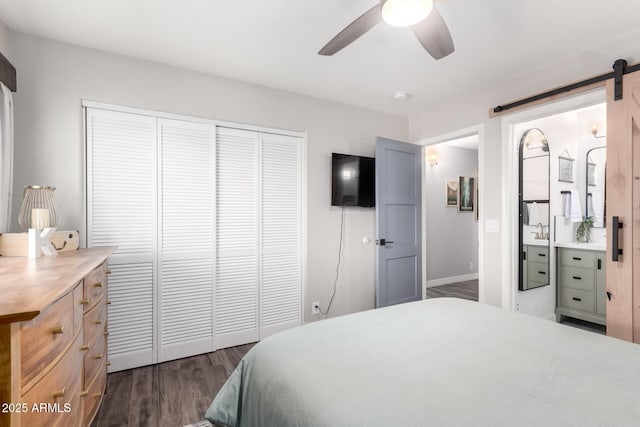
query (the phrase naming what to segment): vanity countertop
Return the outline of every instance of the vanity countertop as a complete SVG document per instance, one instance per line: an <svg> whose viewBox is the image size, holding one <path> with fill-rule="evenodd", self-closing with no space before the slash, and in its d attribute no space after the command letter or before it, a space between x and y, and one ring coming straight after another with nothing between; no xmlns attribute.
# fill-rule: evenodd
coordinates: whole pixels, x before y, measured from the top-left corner
<svg viewBox="0 0 640 427"><path fill-rule="evenodd" d="M565 248L585 250L600 251L606 251L606 244L602 243L590 243L568 242L555 242L554 244L556 247Z"/></svg>
<svg viewBox="0 0 640 427"><path fill-rule="evenodd" d="M525 241L524 240L523 245L534 246L541 246L548 247L549 245L549 241L547 240L528 240L530 241Z"/></svg>

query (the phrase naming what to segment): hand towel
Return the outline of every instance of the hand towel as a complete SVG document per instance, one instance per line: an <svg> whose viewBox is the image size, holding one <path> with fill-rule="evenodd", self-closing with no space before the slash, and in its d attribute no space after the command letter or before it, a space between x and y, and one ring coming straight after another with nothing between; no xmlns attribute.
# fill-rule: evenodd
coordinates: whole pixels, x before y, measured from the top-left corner
<svg viewBox="0 0 640 427"><path fill-rule="evenodd" d="M527 204L528 214L528 225L530 225L534 226L541 222L540 217L540 211L537 203L533 202L534 203L529 203Z"/></svg>
<svg viewBox="0 0 640 427"><path fill-rule="evenodd" d="M603 227L603 206L601 194L597 192L592 192L590 198L589 214L593 219L593 227Z"/></svg>
<svg viewBox="0 0 640 427"><path fill-rule="evenodd" d="M569 216L570 221L574 223L582 222L583 218L582 213L580 202L580 193L576 190L571 190L569 197L570 201ZM566 218L566 213L565 216Z"/></svg>

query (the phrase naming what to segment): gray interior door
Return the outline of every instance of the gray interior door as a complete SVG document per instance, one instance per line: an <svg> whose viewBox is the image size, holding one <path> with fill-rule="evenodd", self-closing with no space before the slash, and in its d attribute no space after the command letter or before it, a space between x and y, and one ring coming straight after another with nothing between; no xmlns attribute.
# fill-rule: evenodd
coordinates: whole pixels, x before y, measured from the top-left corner
<svg viewBox="0 0 640 427"><path fill-rule="evenodd" d="M381 307L418 300L422 299L421 270L421 187L422 147L416 145L378 137L376 141L376 225L377 247L376 296L376 307Z"/></svg>

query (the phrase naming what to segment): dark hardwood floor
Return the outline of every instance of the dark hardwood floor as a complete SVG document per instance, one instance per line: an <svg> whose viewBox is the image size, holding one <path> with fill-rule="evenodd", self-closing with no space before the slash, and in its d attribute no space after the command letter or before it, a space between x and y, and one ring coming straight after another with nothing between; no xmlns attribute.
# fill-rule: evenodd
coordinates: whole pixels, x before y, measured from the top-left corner
<svg viewBox="0 0 640 427"><path fill-rule="evenodd" d="M478 280L470 280L451 284L427 288L426 293L426 298L451 297L460 298L474 301L478 301Z"/></svg>
<svg viewBox="0 0 640 427"><path fill-rule="evenodd" d="M230 374L253 344L249 344L220 350L215 352L144 367L108 374L107 394L91 427L120 427L124 426L147 427L180 427L201 420L211 402Z"/></svg>

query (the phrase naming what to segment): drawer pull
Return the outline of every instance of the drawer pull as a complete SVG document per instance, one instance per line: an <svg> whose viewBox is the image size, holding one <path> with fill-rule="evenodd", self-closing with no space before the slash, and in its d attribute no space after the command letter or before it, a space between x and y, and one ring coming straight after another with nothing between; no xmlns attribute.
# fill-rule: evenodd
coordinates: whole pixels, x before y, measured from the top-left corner
<svg viewBox="0 0 640 427"><path fill-rule="evenodd" d="M573 257L572 259L577 261L581 261L583 259L579 257Z"/></svg>
<svg viewBox="0 0 640 427"><path fill-rule="evenodd" d="M80 348L81 351L88 351L90 348L90 346L86 344L84 346L83 344Z"/></svg>
<svg viewBox="0 0 640 427"><path fill-rule="evenodd" d="M102 393L93 393L93 395L91 395L95 398L98 398L102 396Z"/></svg>
<svg viewBox="0 0 640 427"><path fill-rule="evenodd" d="M80 304L83 305L87 305L89 304L89 300L88 298L84 298L80 300Z"/></svg>
<svg viewBox="0 0 640 427"><path fill-rule="evenodd" d="M107 269L106 274L108 275L112 274L112 270L111 269Z"/></svg>
<svg viewBox="0 0 640 427"><path fill-rule="evenodd" d="M578 301L579 302L583 300L580 298L574 297L572 298L574 301Z"/></svg>
<svg viewBox="0 0 640 427"><path fill-rule="evenodd" d="M105 366L110 366L111 364L111 362L107 361L106 363L105 361Z"/></svg>
<svg viewBox="0 0 640 427"><path fill-rule="evenodd" d="M581 277L577 276L572 276L573 279L577 280L581 280Z"/></svg>
<svg viewBox="0 0 640 427"><path fill-rule="evenodd" d="M52 334L56 335L58 334L62 334L64 333L64 329L63 325L61 325L54 327L52 330Z"/></svg>
<svg viewBox="0 0 640 427"><path fill-rule="evenodd" d="M60 397L64 397L66 392L66 387L62 389L54 392L53 394L53 398L55 399Z"/></svg>
<svg viewBox="0 0 640 427"><path fill-rule="evenodd" d="M98 324L96 325L102 324L102 320L98 320L100 319L96 320L95 319L94 324Z"/></svg>
<svg viewBox="0 0 640 427"><path fill-rule="evenodd" d="M98 360L103 358L103 355L94 355L93 358L94 359Z"/></svg>
<svg viewBox="0 0 640 427"><path fill-rule="evenodd" d="M88 394L88 390L84 390L80 392L80 395L81 397L89 395Z"/></svg>
<svg viewBox="0 0 640 427"><path fill-rule="evenodd" d="M547 255L543 253L538 253L538 256L543 257L545 257Z"/></svg>
<svg viewBox="0 0 640 427"><path fill-rule="evenodd" d="M111 305L111 300L106 300L106 305Z"/></svg>
<svg viewBox="0 0 640 427"><path fill-rule="evenodd" d="M103 286L102 282L98 282L93 285L93 286L97 288L101 288Z"/></svg>
<svg viewBox="0 0 640 427"><path fill-rule="evenodd" d="M546 275L546 272L542 271L537 272L542 275Z"/></svg>

